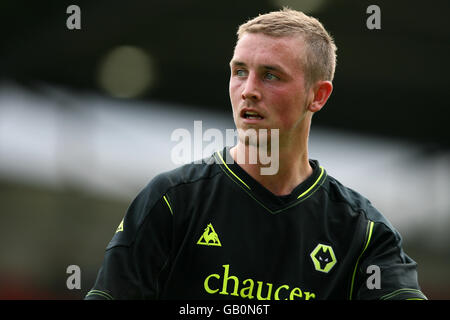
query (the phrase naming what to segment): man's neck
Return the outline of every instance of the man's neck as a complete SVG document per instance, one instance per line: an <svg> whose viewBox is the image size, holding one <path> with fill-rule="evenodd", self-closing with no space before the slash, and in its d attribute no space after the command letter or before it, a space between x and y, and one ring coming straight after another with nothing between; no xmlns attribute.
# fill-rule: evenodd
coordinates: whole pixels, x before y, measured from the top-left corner
<svg viewBox="0 0 450 320"><path fill-rule="evenodd" d="M313 170L309 162L307 146L300 148L284 148L279 150L278 159L271 159L278 162L278 170L275 174L267 175L261 174L261 169L268 166L260 163L259 158L256 164L248 163L249 155L253 150L250 149L255 147L245 145L238 141L238 144L230 149L230 153L235 162L245 171L263 186L274 194L280 196L285 195L289 195L297 186L308 178L312 174ZM245 161L237 161L241 159L245 159Z"/></svg>

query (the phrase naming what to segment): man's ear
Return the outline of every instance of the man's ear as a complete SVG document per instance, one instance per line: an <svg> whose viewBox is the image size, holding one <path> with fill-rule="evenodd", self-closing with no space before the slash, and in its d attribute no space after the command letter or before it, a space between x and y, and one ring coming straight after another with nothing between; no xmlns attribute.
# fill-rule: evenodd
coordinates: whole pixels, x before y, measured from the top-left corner
<svg viewBox="0 0 450 320"><path fill-rule="evenodd" d="M333 89L333 86L331 81L319 81L310 89L312 90L313 98L308 108L309 111L314 113L318 111L320 111L327 101L331 94Z"/></svg>

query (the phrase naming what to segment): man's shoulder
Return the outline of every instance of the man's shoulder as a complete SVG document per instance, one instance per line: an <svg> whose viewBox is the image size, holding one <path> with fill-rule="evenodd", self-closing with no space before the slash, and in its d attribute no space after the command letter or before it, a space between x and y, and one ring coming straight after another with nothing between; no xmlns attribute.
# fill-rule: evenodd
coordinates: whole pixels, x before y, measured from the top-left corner
<svg viewBox="0 0 450 320"><path fill-rule="evenodd" d="M106 248L110 248L120 245L130 245L134 240L145 221L151 221L163 224L169 222L177 203L180 202L179 192L174 196L173 190L181 185L190 184L195 185L195 182L214 177L217 171L214 166L210 161L202 161L189 163L168 171L160 173L151 179L142 190L138 194L131 203L123 220L115 235ZM183 197L191 197L190 192L184 192ZM182 191L186 191L185 187Z"/></svg>
<svg viewBox="0 0 450 320"><path fill-rule="evenodd" d="M324 184L324 186L328 194L329 200L336 203L343 203L349 206L355 214L364 214L367 219L376 222L382 222L389 226L391 226L388 220L384 216L372 203L367 197L363 195L359 192L343 184L339 180L329 175L327 177L328 183Z"/></svg>
<svg viewBox="0 0 450 320"><path fill-rule="evenodd" d="M222 171L216 166L214 157L212 156L180 166L171 170L159 173L147 183L146 189L163 194L167 192L171 189L175 188L181 185L190 184L207 179L211 179Z"/></svg>

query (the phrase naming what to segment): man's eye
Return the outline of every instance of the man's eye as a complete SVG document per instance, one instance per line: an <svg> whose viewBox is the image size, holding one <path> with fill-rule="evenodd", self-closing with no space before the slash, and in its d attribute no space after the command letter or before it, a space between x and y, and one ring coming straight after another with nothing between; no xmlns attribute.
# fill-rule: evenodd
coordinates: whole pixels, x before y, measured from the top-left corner
<svg viewBox="0 0 450 320"><path fill-rule="evenodd" d="M237 76L242 77L246 76L246 71L241 69L237 69L239 70L235 70L237 71L235 72Z"/></svg>
<svg viewBox="0 0 450 320"><path fill-rule="evenodd" d="M279 79L278 77L273 74L268 72L268 73L265 74L265 79L270 80L275 80Z"/></svg>

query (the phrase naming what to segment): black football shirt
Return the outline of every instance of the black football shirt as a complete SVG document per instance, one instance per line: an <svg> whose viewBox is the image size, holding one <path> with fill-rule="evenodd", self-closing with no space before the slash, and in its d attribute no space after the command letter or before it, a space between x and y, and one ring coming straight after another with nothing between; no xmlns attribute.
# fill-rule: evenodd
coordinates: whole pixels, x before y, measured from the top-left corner
<svg viewBox="0 0 450 320"><path fill-rule="evenodd" d="M418 284L416 264L403 250L401 236L379 211L364 197L332 178L316 160L309 160L314 172L309 178L295 188L289 196L276 196L262 186L233 161L227 147L201 162L188 164L155 177L134 199L106 249L104 260L92 289L86 294L86 299L264 299L281 300L345 299L426 299Z"/></svg>

